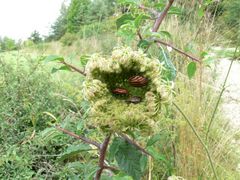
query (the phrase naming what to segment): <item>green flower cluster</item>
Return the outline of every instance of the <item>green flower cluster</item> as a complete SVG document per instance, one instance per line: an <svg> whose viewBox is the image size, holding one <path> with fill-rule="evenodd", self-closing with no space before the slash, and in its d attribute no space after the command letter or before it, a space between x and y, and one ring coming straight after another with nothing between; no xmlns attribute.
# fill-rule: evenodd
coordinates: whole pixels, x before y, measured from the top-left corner
<svg viewBox="0 0 240 180"><path fill-rule="evenodd" d="M98 127L105 132L126 132L134 130L138 130L145 133L150 133L157 127L159 118L161 115L161 105L170 101L172 97L172 89L173 83L163 80L162 73L164 69L163 64L160 63L158 59L148 58L141 50L135 51L128 47L121 47L113 50L111 57L104 57L99 54L93 54L86 67L86 78L83 89L85 98L90 104L91 109L89 123ZM129 78L137 75L147 78L148 82L146 86L142 87L133 87L128 82ZM124 88L129 92L128 95L115 95L112 90L116 88ZM135 104L127 102L127 99L133 96L141 97L141 102Z"/></svg>

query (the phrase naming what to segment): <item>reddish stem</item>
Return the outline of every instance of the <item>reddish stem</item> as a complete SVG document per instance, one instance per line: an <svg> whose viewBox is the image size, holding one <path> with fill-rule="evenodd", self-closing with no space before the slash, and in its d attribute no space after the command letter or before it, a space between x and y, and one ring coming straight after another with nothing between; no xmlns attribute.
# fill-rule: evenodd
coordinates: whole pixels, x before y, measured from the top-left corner
<svg viewBox="0 0 240 180"><path fill-rule="evenodd" d="M163 11L158 17L155 22L153 27L152 32L157 32L163 20L167 14L168 11L172 5L174 1L175 0L169 0L168 4L166 5Z"/></svg>
<svg viewBox="0 0 240 180"><path fill-rule="evenodd" d="M127 135L123 134L118 134L123 138L127 141L127 142L131 144L138 149L138 150L147 155L152 156L152 155L139 145L134 141L130 139Z"/></svg>
<svg viewBox="0 0 240 180"><path fill-rule="evenodd" d="M160 46L160 44L170 47L174 50L181 54L182 54L187 57L193 60L193 61L200 62L200 59L197 58L189 54L188 54L182 50L179 49L173 46L172 44L168 43L165 42L158 39L157 40L153 40Z"/></svg>
<svg viewBox="0 0 240 180"><path fill-rule="evenodd" d="M95 179L96 180L100 180L102 172L103 172L104 168L108 168L109 170L109 168L107 165L106 167L104 162L105 158L107 149L111 136L110 134L109 137L108 135L101 146L100 150L99 165L99 169L96 174Z"/></svg>
<svg viewBox="0 0 240 180"><path fill-rule="evenodd" d="M101 145L98 143L94 141L83 136L80 136L74 133L60 127L61 126L56 126L56 130L57 129L63 132L64 133L69 135L77 139L79 139L88 144L92 144L93 145L99 149L101 149Z"/></svg>
<svg viewBox="0 0 240 180"><path fill-rule="evenodd" d="M73 70L83 75L84 76L86 76L86 74L83 70L79 69L72 65L67 63L67 62L64 61L62 62L61 63L67 66Z"/></svg>

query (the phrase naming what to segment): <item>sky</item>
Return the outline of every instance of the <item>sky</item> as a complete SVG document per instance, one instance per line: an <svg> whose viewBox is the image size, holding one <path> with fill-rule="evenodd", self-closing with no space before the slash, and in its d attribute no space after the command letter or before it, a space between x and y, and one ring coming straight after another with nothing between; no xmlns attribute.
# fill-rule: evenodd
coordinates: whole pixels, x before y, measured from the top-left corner
<svg viewBox="0 0 240 180"><path fill-rule="evenodd" d="M24 40L28 38L35 29L42 35L47 35L50 31L51 26L55 21L60 14L60 9L62 4L65 0L0 0L0 37L7 36L16 40L20 39Z"/></svg>

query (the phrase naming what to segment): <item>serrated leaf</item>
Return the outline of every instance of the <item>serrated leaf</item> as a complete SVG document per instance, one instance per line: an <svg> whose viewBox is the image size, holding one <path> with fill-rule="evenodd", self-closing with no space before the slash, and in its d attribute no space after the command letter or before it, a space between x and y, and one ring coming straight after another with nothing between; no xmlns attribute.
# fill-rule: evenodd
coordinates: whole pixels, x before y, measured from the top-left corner
<svg viewBox="0 0 240 180"><path fill-rule="evenodd" d="M66 151L67 152L64 152L58 160L61 161L65 161L63 160L68 159L74 156L79 154L79 153L84 151L88 151L92 149L89 145L85 144L80 144L78 145L73 145L68 147Z"/></svg>
<svg viewBox="0 0 240 180"><path fill-rule="evenodd" d="M131 14L127 13L129 14L125 14L121 16L121 17L116 20L117 29L118 29L123 25L129 22L130 21L134 20L134 18Z"/></svg>
<svg viewBox="0 0 240 180"><path fill-rule="evenodd" d="M46 62L59 61L61 62L64 61L64 58L60 56L56 55L48 55L50 56L46 56L45 58L41 59Z"/></svg>
<svg viewBox="0 0 240 180"><path fill-rule="evenodd" d="M148 141L146 146L152 146L153 145L163 137L159 134L155 134L157 135L152 136Z"/></svg>
<svg viewBox="0 0 240 180"><path fill-rule="evenodd" d="M190 62L187 67L187 73L189 78L191 79L195 74L197 67L197 66L195 62Z"/></svg>
<svg viewBox="0 0 240 180"><path fill-rule="evenodd" d="M143 155L142 153L138 151L135 147L124 140L120 139L122 138L117 138L118 144L119 142L118 150L115 154L115 158L118 164L119 168L132 177L133 177L134 180L139 180L143 174L143 173L141 169L141 159Z"/></svg>
<svg viewBox="0 0 240 180"><path fill-rule="evenodd" d="M110 144L109 153L109 159L110 161L113 160L116 154L119 149L119 147L121 143L121 139L120 138L116 138L116 136L113 140L111 146Z"/></svg>

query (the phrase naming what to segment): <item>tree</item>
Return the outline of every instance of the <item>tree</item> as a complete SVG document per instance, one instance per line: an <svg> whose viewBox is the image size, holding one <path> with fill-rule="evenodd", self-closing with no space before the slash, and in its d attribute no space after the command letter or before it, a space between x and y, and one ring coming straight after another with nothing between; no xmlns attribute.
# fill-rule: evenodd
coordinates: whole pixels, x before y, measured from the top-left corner
<svg viewBox="0 0 240 180"><path fill-rule="evenodd" d="M79 31L80 27L80 25L87 24L87 18L89 7L90 3L91 4L90 0L72 0L70 5L68 9L67 16L67 31L70 33L76 33Z"/></svg>
<svg viewBox="0 0 240 180"><path fill-rule="evenodd" d="M16 44L15 40L12 39L8 37L5 37L1 39L0 37L0 51L7 51L16 50L18 49L18 45Z"/></svg>
<svg viewBox="0 0 240 180"><path fill-rule="evenodd" d="M55 23L51 26L52 30L51 34L48 38L47 36L47 40L58 40L65 34L67 30L67 25L66 27L67 21L67 16L66 18L67 12L67 8L65 4L63 3L61 7L60 14L60 15L57 19Z"/></svg>
<svg viewBox="0 0 240 180"><path fill-rule="evenodd" d="M35 30L31 35L29 38L29 40L31 40L36 44L40 43L41 41L42 43L42 38L40 37L40 33L39 32Z"/></svg>

